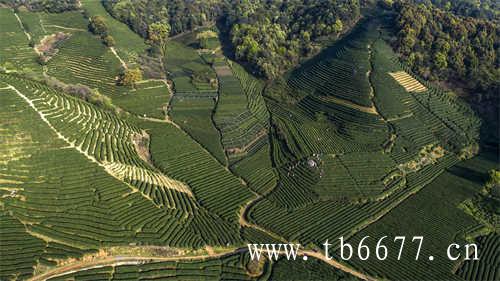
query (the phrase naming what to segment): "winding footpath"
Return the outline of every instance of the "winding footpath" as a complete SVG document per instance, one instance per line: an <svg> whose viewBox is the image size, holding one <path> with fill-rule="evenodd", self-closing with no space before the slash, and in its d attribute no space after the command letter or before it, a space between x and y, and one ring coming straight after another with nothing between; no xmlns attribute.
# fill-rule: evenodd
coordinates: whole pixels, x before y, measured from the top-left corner
<svg viewBox="0 0 500 281"><path fill-rule="evenodd" d="M91 259L92 260L82 260L76 261L70 264L61 265L43 273L36 275L29 279L31 281L47 280L53 278L81 271L110 266L131 265L136 265L151 262L201 260L219 258L229 255L248 252L247 246L234 250L234 248L217 253L210 251L206 254L202 255L187 255L162 257L140 256L109 256ZM315 258L321 260L337 269L343 271L363 280L374 281L378 279L361 272L336 260L327 258L323 253L311 250L299 250L297 256L302 257L306 256ZM266 234L284 244L291 243L279 235L258 225L254 224L247 220L247 216L249 209L266 195L264 194L258 194L252 191L255 196L240 208L239 221L240 227L244 227L253 228ZM169 123L187 134L181 127L170 119L166 113L166 118L162 119L139 117L141 119L154 122L160 122ZM110 47L111 51L121 63L124 68L128 68L126 64L119 56L114 48ZM33 107L35 106L14 87L10 86L16 93L22 97ZM162 79L171 94L173 94L173 90L167 82ZM285 255L285 251L279 251L279 255ZM59 137L65 140L65 138L56 131ZM370 113L374 113L374 109L370 108ZM202 145L200 145L206 152L210 154ZM236 175L244 183L246 184L241 178ZM46 119L45 121L50 125Z"/></svg>
<svg viewBox="0 0 500 281"><path fill-rule="evenodd" d="M80 261L70 264L58 267L44 273L28 279L30 281L38 281L47 280L56 277L81 271L109 266L132 265L136 265L151 262L173 261L190 260L201 260L209 258L218 258L235 253L242 252L242 249L236 249L238 250L225 252L209 255L178 256L166 257L157 257L135 256L110 256L89 261Z"/></svg>
<svg viewBox="0 0 500 281"><path fill-rule="evenodd" d="M35 281L47 280L56 277L77 272L82 271L109 266L134 265L150 262L172 261L191 260L200 260L216 258L220 258L229 255L247 252L248 248L244 247L234 250L224 251L216 254L212 253L208 253L204 255L194 255L161 257L133 256L109 256L102 258L97 258L90 260L77 261L73 263L56 267L51 270L35 276L28 280ZM336 268L363 280L374 281L378 279L376 279L352 268L333 259L328 259L323 253L310 250L299 250L298 257L309 256L319 259ZM241 208L239 216L239 223L241 227L247 227L256 229L283 243L290 243L285 238L262 227L252 223L246 219L248 212L253 205L263 198L263 195L252 192L256 196L250 200ZM181 127L170 119L159 119L140 117L142 119L155 122L162 122L171 124L181 130ZM9 85L11 89L26 100L27 98L13 87ZM280 251L281 256L285 254L285 251ZM172 90L166 82L166 84L172 94ZM33 107L29 99L26 101Z"/></svg>
<svg viewBox="0 0 500 281"><path fill-rule="evenodd" d="M21 29L22 29L28 40L29 41L31 41L31 36L26 30L20 18L17 13L14 13L14 15L16 18L19 24Z"/></svg>

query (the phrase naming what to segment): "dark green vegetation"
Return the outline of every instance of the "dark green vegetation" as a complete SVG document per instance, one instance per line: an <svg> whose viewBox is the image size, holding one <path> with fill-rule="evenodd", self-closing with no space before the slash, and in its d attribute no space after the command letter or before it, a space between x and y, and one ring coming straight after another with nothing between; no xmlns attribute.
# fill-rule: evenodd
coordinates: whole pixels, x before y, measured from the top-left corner
<svg viewBox="0 0 500 281"><path fill-rule="evenodd" d="M232 43L236 59L250 63L259 74L269 78L274 78L278 76L284 71L298 63L300 59L306 57L319 49L317 44L324 38L335 38L347 30L358 20L360 13L358 1L347 0L311 1L296 0L287 2L275 1L260 1L254 2L236 1L228 8L230 12L226 17L225 28L229 29L229 38Z"/></svg>
<svg viewBox="0 0 500 281"><path fill-rule="evenodd" d="M224 0L206 1L192 1L166 0L144 1L126 1L114 0L105 2L108 10L114 17L127 24L135 31L148 39L148 26L158 22L167 23L171 26L171 35L195 29L201 26L211 25L218 19L224 35L231 43L230 49L236 59L247 64L259 75L269 78L275 78L283 72L296 64L303 58L315 53L320 47L321 42L336 37L348 30L358 19L360 15L359 0L306 1L302 0L283 1L228 1Z"/></svg>
<svg viewBox="0 0 500 281"><path fill-rule="evenodd" d="M28 1L10 0L1 0L0 3L16 9L20 9L24 8L34 12L44 11L54 13L59 13L73 10L77 10L79 5L79 1L75 0L62 0L58 1L44 0L32 0Z"/></svg>
<svg viewBox="0 0 500 281"><path fill-rule="evenodd" d="M389 244L390 258L384 262L352 260L345 265L357 272L392 280L433 279L488 279L496 276L499 215L499 178L497 150L479 149L481 121L463 101L411 71L409 64L401 63L389 43L395 36L387 10L382 17L366 14L358 24L358 1L307 1L238 3L217 1L114 1L106 3L114 17L97 1L82 1L81 10L58 13L0 8L1 34L7 38L0 43L0 162L0 280L25 279L63 265L81 262L114 246L149 249L143 246L176 247L182 253L207 250L197 258L126 265L110 265L61 275L54 279L102 280L173 278L179 280L284 280L295 279L352 280L351 276L318 260L265 262L258 264L250 262L244 244L291 240L314 250L340 236L355 244L362 236L371 235L370 245L384 235L425 235L420 261L413 261L414 249L408 245L401 261L395 261L394 246ZM453 242L461 243L478 241L485 262L447 261L443 247ZM137 81L123 86L118 79L133 71ZM250 74L248 68L277 78L265 81ZM227 49L248 63L243 67L227 53ZM123 20L149 40L145 41L116 18ZM42 66L34 48L48 55ZM102 41L107 35L114 37L114 48ZM259 44L251 58L246 57L253 48L252 39ZM209 251L224 251L224 256L215 256ZM176 36L167 38L168 25ZM437 258L431 263L426 260L430 253ZM472 42L480 47L484 42L478 39ZM292 67L283 77L278 73Z"/></svg>
<svg viewBox="0 0 500 281"><path fill-rule="evenodd" d="M271 280L280 281L301 281L305 280L326 281L353 281L358 279L342 271L327 266L321 261L315 259L307 261L300 260L294 261L289 261L284 258L273 264L272 271Z"/></svg>
<svg viewBox="0 0 500 281"><path fill-rule="evenodd" d="M497 5L488 1L477 1L473 6L479 11L490 11L498 15L491 20L489 16L485 19L473 12L478 17L464 17L472 15L466 11L454 14L447 11L440 5L416 5L403 1L397 1L393 6L396 13L393 25L397 38L393 45L404 61L414 72L431 81L442 81L445 86L456 91L467 98L485 121L483 142L498 142L499 107L500 79L499 51L500 41L499 37L500 31ZM468 1L449 1L451 6L460 5ZM476 6L477 2L481 2L481 7Z"/></svg>
<svg viewBox="0 0 500 281"><path fill-rule="evenodd" d="M500 279L500 236L497 234L490 234L490 235L479 237L477 240L480 261L465 261L456 273L466 280L496 280Z"/></svg>
<svg viewBox="0 0 500 281"><path fill-rule="evenodd" d="M4 133L2 152L2 161L9 167L2 179L2 208L9 211L13 219L20 221L24 224L23 235L41 238L37 251L17 261L35 264L42 259L56 260L74 256L74 252L95 251L102 246L122 245L130 243L166 245L188 247L200 247L205 244L223 245L240 243L237 221L237 213L241 204L249 199L250 194L240 183L238 179L225 170L185 134L169 124L148 122L139 123L139 128L78 99L54 92L43 85L9 75L2 75L2 88L7 84L15 88L2 89L2 119L10 122L1 126ZM150 131L153 167L147 164L133 151L132 138L141 128ZM49 241L54 241L76 250L52 256L45 249L50 246ZM169 139L183 147L165 146L162 140ZM2 268L16 269L9 266L9 259L2 259ZM188 183L191 191L186 190L178 180ZM186 170L186 163L193 163L193 167ZM27 104L33 100L33 107Z"/></svg>
<svg viewBox="0 0 500 281"><path fill-rule="evenodd" d="M378 221L361 231L352 238L351 242L357 245L362 237L367 235L375 239L364 240L373 250L379 237L388 236L385 242L388 247L389 257L384 262L373 259L369 261L361 261L355 258L352 263L374 276L378 276L390 279L407 280L418 280L427 279L432 275L444 280L457 279L453 274L456 264L448 259L446 253L448 245L455 242L463 246L466 242L465 238L468 230L475 228L479 223L470 216L457 207L460 203L476 194L484 183L481 179L471 177L466 173L456 173L457 170L465 170L485 173L484 166L492 168L497 164L481 155L473 159L458 164L448 171L443 173L421 191L404 202ZM412 236L423 236L424 240L420 255L419 262L415 261L417 243L408 243L402 255L401 260L397 260L400 243L394 243L391 239L401 233ZM495 258L486 258L477 263L486 268L493 267L490 263L495 263ZM481 278L481 275L477 275L471 280L495 280L498 278ZM481 255L488 256L487 250L479 248ZM428 257L432 255L435 261L429 261Z"/></svg>
<svg viewBox="0 0 500 281"><path fill-rule="evenodd" d="M356 30L333 47L326 50L291 73L286 81L274 84L266 94L272 125L273 162L278 166L279 182L276 188L252 207L248 215L250 220L269 229L289 240L318 247L327 239L333 240L341 236L357 241L358 237L368 234L378 238L399 233L415 234L424 228L429 228L426 237L441 246L456 240L455 235L463 228L477 225L473 218L456 206L482 189L480 182L470 187L469 182L443 172L473 150L479 134L479 121L468 106L450 95L422 81L427 90L409 93L390 73L400 73L404 68L398 63L394 54L383 40L385 33L377 31L376 20L360 25ZM352 263L369 274L392 279L432 278L437 279L452 278L453 263L445 262L441 256L439 264L435 261L430 272L428 263L409 260L397 263L357 262ZM412 211L411 207L424 211L426 206L433 215ZM440 221L452 221L449 228L444 227ZM437 188L453 188L453 193ZM381 220L360 231L384 215ZM439 204L440 210L435 212L435 204ZM430 199L435 200L433 205L428 205ZM418 217L422 224L414 224Z"/></svg>
<svg viewBox="0 0 500 281"><path fill-rule="evenodd" d="M457 15L478 18L494 19L499 20L500 12L500 7L498 2L493 0L478 0L480 1L460 0L451 1L443 0L433 0L429 1L423 0L414 0L415 3L431 4L442 9L446 11L450 11Z"/></svg>
<svg viewBox="0 0 500 281"><path fill-rule="evenodd" d="M467 87L485 94L482 98L486 99L490 96L497 96L499 90L498 86L499 68L497 55L500 42L498 36L500 28L495 21L470 18L462 18L433 7L422 6L416 6L403 2L397 2L394 6L398 15L395 20L398 33L396 48L403 56L409 66L417 73L433 80L437 79L463 83Z"/></svg>
<svg viewBox="0 0 500 281"><path fill-rule="evenodd" d="M191 36L182 37L177 40L169 42L167 51L166 66L170 74L175 92L169 106L169 114L174 122L178 124L189 134L209 151L213 154L220 163L226 163L224 153L220 141L220 136L213 122L212 117L215 107L217 94L216 77L215 73L207 62L200 55L195 48L189 47L196 42L195 38L192 33Z"/></svg>
<svg viewBox="0 0 500 281"><path fill-rule="evenodd" d="M135 32L146 38L148 34L148 26L156 22L164 22L169 23L172 28L173 35L192 30L192 29L206 24L215 21L215 17L220 14L220 1L210 1L196 0L187 2L180 0L162 0L146 1L148 0L132 1L112 0L104 2L105 6L111 15L123 22L127 23Z"/></svg>

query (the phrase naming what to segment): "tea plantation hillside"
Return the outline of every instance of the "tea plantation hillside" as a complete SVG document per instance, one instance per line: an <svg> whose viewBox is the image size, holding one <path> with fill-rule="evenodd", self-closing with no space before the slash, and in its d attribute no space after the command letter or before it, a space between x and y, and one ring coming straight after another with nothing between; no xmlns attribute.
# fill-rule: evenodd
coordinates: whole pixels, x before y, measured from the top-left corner
<svg viewBox="0 0 500 281"><path fill-rule="evenodd" d="M51 265L61 259L81 256L83 252L96 251L104 245L143 244L159 244L186 247L199 247L205 244L224 245L240 242L236 216L239 204L244 203L249 197L237 179L225 171L200 148L195 145L189 149L190 153L199 153L198 159L207 159L206 172L225 183L213 183L222 190L215 192L207 182L200 183L192 182L194 170L182 173L190 180L186 184L181 175L172 168L172 173L167 174L168 166L159 168L141 159L134 148L133 138L142 132L140 128L78 99L57 92L41 84L12 75L2 74L2 120L10 120L2 125L2 161L7 168L2 177L2 209L8 211L3 216L22 226L17 230L20 234L8 238L9 244L21 246L24 242L22 234L37 242L32 255L26 257L22 251L10 252L8 248L2 248L2 262L2 275L6 278L16 273L16 264L25 263L28 270L41 261ZM175 137L182 143L186 144L186 136L175 132L176 128L172 127L173 132L163 135L153 133L153 137ZM222 204L218 195L227 192L234 194L230 205ZM171 165L170 160L161 155L153 161L164 160L161 164ZM62 248L57 255L51 253L50 247ZM153 156L156 152L155 138L152 138ZM196 164L201 168L204 164L197 160ZM27 270L27 276L33 273Z"/></svg>
<svg viewBox="0 0 500 281"><path fill-rule="evenodd" d="M9 9L0 9L0 15L2 27L1 34L2 41L0 44L1 55L0 56L0 65L4 68L10 70L41 71L41 66L36 63L36 52L28 45L32 37L28 33L24 33L21 23L18 19L13 11Z"/></svg>
<svg viewBox="0 0 500 281"><path fill-rule="evenodd" d="M480 190L478 185L474 188L440 175L472 152L479 137L479 120L464 103L409 74L402 80L391 74L404 72L406 68L398 63L395 55L383 40L385 33L377 28L376 22L367 21L340 42L290 73L286 81L272 85L265 94L271 115L272 159L278 169L279 182L276 188L252 206L247 216L250 221L273 231L288 240L319 247L328 239L353 237L352 242L359 242L356 237L413 234L412 227L395 228L397 219L385 229L383 221L399 214L399 218L418 214L403 207L429 192L446 192L435 190L439 186L446 188L463 185L464 193L448 193L450 204L441 205L437 216L444 216L422 222L422 227L434 229L440 234L428 234L434 241L463 242L456 235L460 228L475 225L474 219L455 206ZM453 277L451 263L432 264L434 272L429 272L425 262L415 265L415 260L403 262L389 264L395 275L388 270L389 262L373 265L382 271L372 270L366 261L360 261L358 265L372 276L392 279L431 276L436 279ZM446 221L448 216L457 217L453 228L442 228L440 221ZM431 217L421 213L427 199L413 205L422 210L417 216ZM405 90L408 83L419 85L417 90ZM410 225L416 221L416 217L407 221ZM430 196L436 202L445 200ZM359 82L343 84L350 80ZM435 180L432 185L420 190ZM345 87L354 88L348 92Z"/></svg>
<svg viewBox="0 0 500 281"><path fill-rule="evenodd" d="M411 72L390 46L394 36L385 16L366 13L352 29L321 40L305 46L313 54L288 72L268 81L253 75L248 61L238 61L232 53L228 35L223 16L214 22L201 20L203 26L168 37L166 9L158 11L142 27L147 39L133 32L128 25L108 14L101 1L79 1L75 9L50 14L46 9L31 11L24 4L13 9L0 0L0 234L0 280L386 280L498 280L499 236L498 148L481 146L481 120L463 100ZM415 248L408 246L398 261L396 244L386 243L390 256L384 260L354 258L343 261L337 244L339 236L354 246L363 241L374 251L381 236L425 236L420 260L415 260ZM297 260L263 258L259 261L251 260L247 243L301 243ZM477 242L481 261L450 260L445 257L447 245ZM104 36L90 31L98 18L106 26ZM322 256L323 244L328 240L334 245L330 250L331 259ZM131 2L113 1L113 8L123 12ZM196 1L177 11L185 13L200 4ZM341 19L330 18L336 28L344 30ZM193 19L185 18L176 23L187 27ZM251 36L246 35L241 44L252 46ZM172 12L182 1L168 1ZM154 26L166 35L159 40ZM263 53L255 56L264 59L272 54ZM285 38L292 45L297 38ZM284 48L282 57L291 56Z"/></svg>

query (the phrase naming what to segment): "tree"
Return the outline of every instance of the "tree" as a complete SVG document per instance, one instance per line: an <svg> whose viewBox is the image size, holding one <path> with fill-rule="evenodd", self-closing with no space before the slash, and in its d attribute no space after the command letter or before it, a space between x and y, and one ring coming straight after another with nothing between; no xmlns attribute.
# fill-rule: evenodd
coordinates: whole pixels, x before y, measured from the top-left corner
<svg viewBox="0 0 500 281"><path fill-rule="evenodd" d="M340 19L336 19L335 24L333 26L333 31L336 33L340 33L343 29L343 24L341 20Z"/></svg>
<svg viewBox="0 0 500 281"><path fill-rule="evenodd" d="M92 16L90 19L89 26L89 30L93 33L102 37L107 35L108 29L104 20L101 16Z"/></svg>
<svg viewBox="0 0 500 281"><path fill-rule="evenodd" d="M215 38L218 36L217 33L211 30L206 30L208 31L204 31L197 34L196 36L197 40L198 38L199 46L204 49L208 49L210 47L209 45L209 41L211 38Z"/></svg>
<svg viewBox="0 0 500 281"><path fill-rule="evenodd" d="M447 62L447 58L445 54L441 52L437 52L434 57L434 65L440 70L441 70L446 68L448 64Z"/></svg>
<svg viewBox="0 0 500 281"><path fill-rule="evenodd" d="M148 29L148 37L151 43L159 47L160 52L162 57L165 57L166 53L166 47L168 39L171 29L170 25L167 23L156 22L152 24L151 24Z"/></svg>
<svg viewBox="0 0 500 281"><path fill-rule="evenodd" d="M137 82L143 79L141 70L138 68L135 68L131 69L126 69L120 74L119 83L120 85L129 86L135 87L136 82Z"/></svg>
<svg viewBox="0 0 500 281"><path fill-rule="evenodd" d="M113 37L109 35L107 35L102 38L103 43L107 46L110 47L112 47L116 45L115 41Z"/></svg>
<svg viewBox="0 0 500 281"><path fill-rule="evenodd" d="M500 170L497 170L493 169L489 171L489 177L488 184L492 186L496 186L500 185Z"/></svg>

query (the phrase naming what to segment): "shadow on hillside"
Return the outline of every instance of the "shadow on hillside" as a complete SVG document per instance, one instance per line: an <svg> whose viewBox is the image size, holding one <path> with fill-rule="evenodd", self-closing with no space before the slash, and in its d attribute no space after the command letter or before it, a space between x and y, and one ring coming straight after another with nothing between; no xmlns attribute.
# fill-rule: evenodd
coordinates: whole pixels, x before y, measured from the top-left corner
<svg viewBox="0 0 500 281"><path fill-rule="evenodd" d="M488 178L488 174L483 172L479 172L470 168L457 165L454 166L448 169L448 173L449 172L454 175L465 179L479 184L481 185L485 183L486 182Z"/></svg>
<svg viewBox="0 0 500 281"><path fill-rule="evenodd" d="M226 20L226 17L220 17L216 22L216 26L219 31L219 39L221 46L221 48L223 55L231 60L235 61L245 69L249 73L258 78L266 78L261 75L248 63L237 60L235 56L234 47L230 39L229 35L230 31L225 24Z"/></svg>

